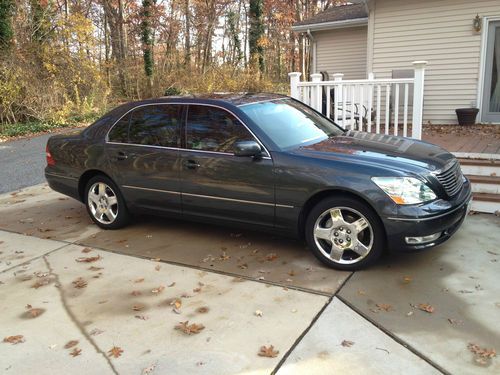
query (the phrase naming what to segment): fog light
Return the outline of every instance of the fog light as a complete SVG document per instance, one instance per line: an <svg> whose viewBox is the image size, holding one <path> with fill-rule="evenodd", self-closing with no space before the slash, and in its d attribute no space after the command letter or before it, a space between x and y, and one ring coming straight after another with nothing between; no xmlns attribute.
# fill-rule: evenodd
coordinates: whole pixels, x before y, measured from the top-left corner
<svg viewBox="0 0 500 375"><path fill-rule="evenodd" d="M413 245L422 244L434 241L440 237L442 232L439 232L434 234L426 236L418 237L405 237L406 243L409 244Z"/></svg>

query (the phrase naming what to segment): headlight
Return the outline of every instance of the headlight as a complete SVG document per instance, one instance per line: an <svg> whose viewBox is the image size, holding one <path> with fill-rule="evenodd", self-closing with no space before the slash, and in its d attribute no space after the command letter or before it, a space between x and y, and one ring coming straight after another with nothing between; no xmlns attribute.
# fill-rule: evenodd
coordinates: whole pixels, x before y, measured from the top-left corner
<svg viewBox="0 0 500 375"><path fill-rule="evenodd" d="M414 204L429 201L436 199L436 196L432 189L423 182L416 178L410 177L371 177L372 181L379 187L397 204L405 205L406 204Z"/></svg>

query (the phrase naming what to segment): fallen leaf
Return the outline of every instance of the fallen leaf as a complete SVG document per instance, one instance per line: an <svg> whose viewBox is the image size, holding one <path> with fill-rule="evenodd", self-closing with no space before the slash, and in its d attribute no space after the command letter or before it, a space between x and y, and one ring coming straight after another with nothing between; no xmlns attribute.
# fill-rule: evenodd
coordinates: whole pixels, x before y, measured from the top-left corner
<svg viewBox="0 0 500 375"><path fill-rule="evenodd" d="M160 285L160 286L151 290L152 293L156 295L162 292L165 288L163 285Z"/></svg>
<svg viewBox="0 0 500 375"><path fill-rule="evenodd" d="M266 260L269 261L273 261L278 258L277 254L275 253L270 253L266 255Z"/></svg>
<svg viewBox="0 0 500 375"><path fill-rule="evenodd" d="M434 307L428 304L420 303L417 308L428 313L433 313L435 311Z"/></svg>
<svg viewBox="0 0 500 375"><path fill-rule="evenodd" d="M346 340L343 340L341 343L342 346L345 347L352 347L350 346L354 345L354 342Z"/></svg>
<svg viewBox="0 0 500 375"><path fill-rule="evenodd" d="M100 255L96 255L98 256L90 257L81 257L74 260L77 262L88 263L95 262L101 259L102 259Z"/></svg>
<svg viewBox="0 0 500 375"><path fill-rule="evenodd" d="M463 321L462 320L458 320L450 318L447 319L450 324L455 325L459 325L463 324Z"/></svg>
<svg viewBox="0 0 500 375"><path fill-rule="evenodd" d="M78 348L74 348L70 353L71 356L75 357L80 355L82 350Z"/></svg>
<svg viewBox="0 0 500 375"><path fill-rule="evenodd" d="M228 260L232 257L228 255L227 255L225 251L224 250L220 256L219 255L219 260L224 261Z"/></svg>
<svg viewBox="0 0 500 375"><path fill-rule="evenodd" d="M28 310L29 315L33 318L35 318L39 316L45 312L45 309L37 308L32 308Z"/></svg>
<svg viewBox="0 0 500 375"><path fill-rule="evenodd" d="M143 293L137 290L135 290L131 292L131 295L134 296L139 296Z"/></svg>
<svg viewBox="0 0 500 375"><path fill-rule="evenodd" d="M201 333L200 332L205 328L203 324L198 324L192 323L194 324L189 324L189 321L184 321L186 322L181 322L175 326L175 330L179 330L188 335Z"/></svg>
<svg viewBox="0 0 500 375"><path fill-rule="evenodd" d="M207 313L209 310L209 308L205 306L203 306L196 309L197 314L198 313Z"/></svg>
<svg viewBox="0 0 500 375"><path fill-rule="evenodd" d="M403 278L403 283L408 284L412 281L412 277L406 276L404 277Z"/></svg>
<svg viewBox="0 0 500 375"><path fill-rule="evenodd" d="M120 357L123 352L123 350L119 347L114 346L114 347L109 350L108 352L108 356L116 358Z"/></svg>
<svg viewBox="0 0 500 375"><path fill-rule="evenodd" d="M75 346L80 342L76 340L72 340L68 342L64 345L65 350L66 349L67 349L71 348Z"/></svg>
<svg viewBox="0 0 500 375"><path fill-rule="evenodd" d="M259 356L265 357L272 358L276 357L279 353L279 351L275 350L273 345L268 346L270 347L262 346L261 346L260 350L258 353Z"/></svg>
<svg viewBox="0 0 500 375"><path fill-rule="evenodd" d="M182 305L182 301L180 299L176 299L169 304L173 306L173 311L178 314L180 314L180 309Z"/></svg>
<svg viewBox="0 0 500 375"><path fill-rule="evenodd" d="M136 304L132 306L132 309L135 311L139 311L143 310L145 306L141 304Z"/></svg>
<svg viewBox="0 0 500 375"><path fill-rule="evenodd" d="M4 342L6 343L17 344L25 342L24 336L22 335L17 335L13 336L9 336L4 338L3 341Z"/></svg>
<svg viewBox="0 0 500 375"><path fill-rule="evenodd" d="M260 310L256 310L254 313L254 315L258 317L262 317L263 316L263 312Z"/></svg>
<svg viewBox="0 0 500 375"><path fill-rule="evenodd" d="M98 267L92 266L88 268L88 270L93 271L98 271L103 269L103 267Z"/></svg>
<svg viewBox="0 0 500 375"><path fill-rule="evenodd" d="M80 278L75 279L72 283L74 287L78 289L85 288L87 285L87 280L86 282L83 278L79 277Z"/></svg>
<svg viewBox="0 0 500 375"><path fill-rule="evenodd" d="M295 274L294 270L290 270L288 273L288 275L292 277L296 275Z"/></svg>
<svg viewBox="0 0 500 375"><path fill-rule="evenodd" d="M41 279L36 281L31 287L37 289L41 287L49 284L51 280L48 278L43 278Z"/></svg>
<svg viewBox="0 0 500 375"><path fill-rule="evenodd" d="M142 278L140 278L135 280L134 279L134 283L140 283L144 281L146 279Z"/></svg>
<svg viewBox="0 0 500 375"><path fill-rule="evenodd" d="M176 282L172 282L172 283L167 286L169 287L171 287L175 286Z"/></svg>
<svg viewBox="0 0 500 375"><path fill-rule="evenodd" d="M24 307L27 309L31 309L32 307L32 305L30 304L28 304Z"/></svg>
<svg viewBox="0 0 500 375"><path fill-rule="evenodd" d="M147 316L141 315L135 315L135 318L142 320L148 320L149 318Z"/></svg>
<svg viewBox="0 0 500 375"><path fill-rule="evenodd" d="M481 364L486 365L488 360L492 359L492 358L496 357L496 350L494 349L490 349L482 348L475 344L471 343L469 343L467 347L469 351L473 353L475 357L475 361Z"/></svg>
<svg viewBox="0 0 500 375"><path fill-rule="evenodd" d="M380 304L376 304L376 306L379 310L383 310L387 312L388 312L394 308L391 307L393 306L389 304L379 303Z"/></svg>
<svg viewBox="0 0 500 375"><path fill-rule="evenodd" d="M239 264L238 267L239 268L243 270L248 269L248 264L246 263L242 263L244 264Z"/></svg>
<svg viewBox="0 0 500 375"><path fill-rule="evenodd" d="M158 364L153 364L147 367L142 370L142 375L148 375L152 373L155 369L157 365Z"/></svg>
<svg viewBox="0 0 500 375"><path fill-rule="evenodd" d="M88 253L92 251L92 249L91 249L87 247L81 250L83 251L80 252L84 253Z"/></svg>
<svg viewBox="0 0 500 375"><path fill-rule="evenodd" d="M151 261L157 262L161 262L161 258L152 258Z"/></svg>

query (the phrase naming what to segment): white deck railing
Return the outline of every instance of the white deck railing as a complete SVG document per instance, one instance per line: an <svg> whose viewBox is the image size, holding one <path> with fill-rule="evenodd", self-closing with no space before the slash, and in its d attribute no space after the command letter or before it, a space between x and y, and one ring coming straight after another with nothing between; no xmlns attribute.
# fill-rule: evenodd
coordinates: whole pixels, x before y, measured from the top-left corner
<svg viewBox="0 0 500 375"><path fill-rule="evenodd" d="M310 82L300 82L301 73L297 72L289 73L292 97L301 101L326 115L340 125L348 129L380 133L408 136L408 130L411 125L411 137L421 140L424 85L425 61L413 62L414 70L414 78L394 79L375 79L371 73L368 80L343 80L343 74L334 74L334 81L322 81L322 74L312 74Z"/></svg>

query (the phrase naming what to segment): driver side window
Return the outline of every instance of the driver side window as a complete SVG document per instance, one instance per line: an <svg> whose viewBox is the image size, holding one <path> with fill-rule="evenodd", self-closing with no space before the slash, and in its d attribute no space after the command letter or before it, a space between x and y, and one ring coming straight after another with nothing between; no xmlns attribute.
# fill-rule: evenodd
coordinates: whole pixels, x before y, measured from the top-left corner
<svg viewBox="0 0 500 375"><path fill-rule="evenodd" d="M188 149L226 153L233 153L234 142L254 140L252 135L238 119L228 112L220 108L200 105L190 105L188 109L186 132L186 141Z"/></svg>

